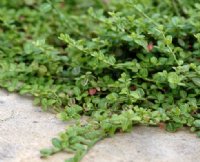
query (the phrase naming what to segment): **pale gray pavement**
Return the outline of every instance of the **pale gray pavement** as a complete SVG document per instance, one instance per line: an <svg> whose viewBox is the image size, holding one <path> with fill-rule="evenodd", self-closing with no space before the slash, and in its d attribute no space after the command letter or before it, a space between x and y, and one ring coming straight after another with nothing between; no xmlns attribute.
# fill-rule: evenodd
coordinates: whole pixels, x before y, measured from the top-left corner
<svg viewBox="0 0 200 162"><path fill-rule="evenodd" d="M71 156L64 153L61 153L44 160L39 159L39 149L46 147L51 146L50 140L57 135L60 131L64 131L67 124L61 122L55 118L55 115L41 111L40 107L33 107L31 98L21 97L15 94L9 94L1 89L0 94L0 162L63 162L66 158ZM136 127L130 134L119 134L112 138L108 138L98 143L86 156L81 162L200 162L200 139L196 138L196 135L190 133L186 130L175 133L169 133L158 128Z"/></svg>

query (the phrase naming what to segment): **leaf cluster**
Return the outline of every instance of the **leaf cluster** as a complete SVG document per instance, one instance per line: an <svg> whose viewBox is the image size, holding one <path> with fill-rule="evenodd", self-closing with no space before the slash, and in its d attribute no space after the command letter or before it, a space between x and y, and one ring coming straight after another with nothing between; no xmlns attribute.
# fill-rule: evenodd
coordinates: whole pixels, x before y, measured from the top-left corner
<svg viewBox="0 0 200 162"><path fill-rule="evenodd" d="M46 157L60 151L72 152L76 155L67 162L78 162L96 142L106 137L111 136L118 132L130 132L134 125L151 125L156 126L165 125L166 130L173 132L180 128L185 126L200 135L200 35L200 3L194 0L151 1L147 0L89 0L85 1L79 0L17 0L13 2L0 0L0 86L12 92L34 96L34 103L42 106L43 110L55 112L60 120L67 121L73 119L77 121L83 116L88 116L86 124L79 122L69 128L58 137L52 139L53 148L41 150L41 156Z"/></svg>

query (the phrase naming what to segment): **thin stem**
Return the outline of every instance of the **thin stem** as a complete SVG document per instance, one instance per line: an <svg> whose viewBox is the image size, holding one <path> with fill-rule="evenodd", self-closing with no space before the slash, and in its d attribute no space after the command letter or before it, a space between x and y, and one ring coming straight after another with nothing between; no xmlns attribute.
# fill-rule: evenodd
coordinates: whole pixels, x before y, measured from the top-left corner
<svg viewBox="0 0 200 162"><path fill-rule="evenodd" d="M175 0L172 0L172 4L175 11L178 16L181 16L178 8L177 3Z"/></svg>
<svg viewBox="0 0 200 162"><path fill-rule="evenodd" d="M161 30L159 28L160 26L156 23L155 23L153 19L152 19L142 11L135 6L134 7L135 9L145 17L151 21L157 28L155 29L159 32L160 32L164 40L165 38L166 40L165 33ZM167 43L167 47L169 51L173 56L176 63L178 64L178 62L176 58L175 54L169 45Z"/></svg>

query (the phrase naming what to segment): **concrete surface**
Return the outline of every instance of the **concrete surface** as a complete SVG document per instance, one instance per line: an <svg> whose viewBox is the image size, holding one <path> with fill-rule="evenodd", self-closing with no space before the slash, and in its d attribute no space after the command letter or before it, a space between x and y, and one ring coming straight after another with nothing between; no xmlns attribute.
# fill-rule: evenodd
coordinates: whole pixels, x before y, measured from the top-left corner
<svg viewBox="0 0 200 162"><path fill-rule="evenodd" d="M44 160L39 158L39 149L50 146L51 145L50 141L52 137L56 136L60 131L64 130L67 124L59 121L55 118L55 115L44 112L42 112L40 108L32 106L32 102L30 98L25 97L21 97L15 94L9 94L1 89L0 94L0 162L62 162L71 155L61 153ZM81 162L173 162L196 162L200 161L200 139L196 138L196 135L190 133L186 130L175 133L169 133L157 128L136 127L131 134L119 134L112 138L108 138L98 143L84 158Z"/></svg>

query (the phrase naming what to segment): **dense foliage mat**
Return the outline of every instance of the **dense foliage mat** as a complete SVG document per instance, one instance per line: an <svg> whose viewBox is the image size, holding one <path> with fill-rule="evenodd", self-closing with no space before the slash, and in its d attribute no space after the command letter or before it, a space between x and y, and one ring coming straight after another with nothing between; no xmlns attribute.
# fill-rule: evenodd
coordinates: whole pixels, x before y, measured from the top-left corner
<svg viewBox="0 0 200 162"><path fill-rule="evenodd" d="M57 117L64 121L75 119L76 124L71 126L57 138L52 139L53 148L41 150L41 156L46 157L57 152L64 151L74 153L74 157L65 162L78 162L96 142L115 133L130 131L134 125L138 124L164 127L169 131L173 132L184 126L188 127L200 136L200 31L200 3L196 0L108 0L27 0L18 0L12 1L0 0L0 86L11 92L17 92L34 96L34 103L42 106L46 110L58 113ZM83 122L79 120L81 116L87 116L87 120Z"/></svg>

